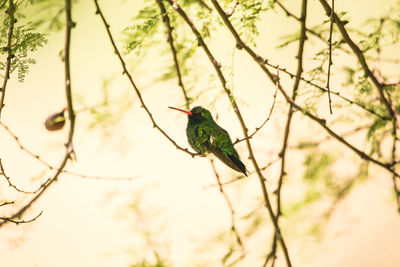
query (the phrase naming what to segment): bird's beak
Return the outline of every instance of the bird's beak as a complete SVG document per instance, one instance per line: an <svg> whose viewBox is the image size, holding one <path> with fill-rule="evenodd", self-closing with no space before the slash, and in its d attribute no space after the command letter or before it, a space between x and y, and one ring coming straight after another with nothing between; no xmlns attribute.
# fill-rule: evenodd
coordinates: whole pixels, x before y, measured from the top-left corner
<svg viewBox="0 0 400 267"><path fill-rule="evenodd" d="M172 107L169 106L169 108L180 111L188 115L192 115L193 114L189 111L183 110L178 108Z"/></svg>

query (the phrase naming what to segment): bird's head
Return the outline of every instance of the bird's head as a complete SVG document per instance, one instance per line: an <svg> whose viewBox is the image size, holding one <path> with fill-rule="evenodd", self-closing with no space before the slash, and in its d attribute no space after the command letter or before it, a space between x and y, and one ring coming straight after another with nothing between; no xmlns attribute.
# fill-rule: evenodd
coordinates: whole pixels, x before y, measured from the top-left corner
<svg viewBox="0 0 400 267"><path fill-rule="evenodd" d="M210 112L206 109L200 106L197 106L193 108L192 107L191 111L188 111L172 107L169 107L169 108L180 111L188 115L190 120L191 119L198 121L208 120L212 119L212 116Z"/></svg>

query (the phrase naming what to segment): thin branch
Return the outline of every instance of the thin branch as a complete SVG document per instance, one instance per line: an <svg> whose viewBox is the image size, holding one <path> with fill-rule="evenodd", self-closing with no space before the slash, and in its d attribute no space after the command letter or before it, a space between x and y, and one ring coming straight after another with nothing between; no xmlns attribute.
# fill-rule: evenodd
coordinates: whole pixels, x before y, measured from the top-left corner
<svg viewBox="0 0 400 267"><path fill-rule="evenodd" d="M69 160L71 159L71 155L74 153L73 148L73 140L75 121L75 117L73 107L71 92L70 62L70 52L71 30L76 24L72 21L71 14L71 0L65 0L66 26L65 36L64 55L65 79L65 84L66 98L69 116L70 124L67 143L66 144L66 151L64 157L57 170L53 177L50 179L43 185L41 190L24 206L6 220L0 223L0 227L4 224L8 222L12 222L16 218L20 218L25 212L28 209L35 203L50 186L56 181Z"/></svg>
<svg viewBox="0 0 400 267"><path fill-rule="evenodd" d="M380 97L381 102L383 103L390 115L398 120L398 124L400 124L400 119L396 112L395 108L390 104L388 100L384 94L384 85L378 81L369 67L367 63L363 53L360 48L356 45L349 35L346 29L342 20L338 17L336 13L331 11L332 10L328 3L324 0L319 0L319 1L325 10L326 14L330 16L332 13L334 21L338 28L344 40L349 46L358 59L358 60L367 76L369 77L377 89Z"/></svg>
<svg viewBox="0 0 400 267"><path fill-rule="evenodd" d="M271 267L274 267L276 262L277 256L276 257L277 243L277 239L275 235L274 236L273 241L271 247L270 253L268 253L264 262L263 267L265 267L267 266L270 261L271 263Z"/></svg>
<svg viewBox="0 0 400 267"><path fill-rule="evenodd" d="M332 0L332 7L330 17L330 26L328 43L329 49L328 65L327 78L327 82L326 87L328 90L328 99L330 114L332 114L332 104L330 90L330 84L331 66L333 65L332 56L332 38L334 19L333 15L334 13L334 0Z"/></svg>
<svg viewBox="0 0 400 267"><path fill-rule="evenodd" d="M93 0L96 7L95 14L99 15L105 27L108 36L114 50L115 55L117 56L122 66L123 72L127 77L135 92L138 97L142 107L145 111L153 124L153 128L155 128L163 135L178 149L185 152L193 157L195 156L199 156L199 154L190 152L187 148L183 148L176 143L163 129L158 126L154 119L152 114L146 105L144 101L138 88L134 82L131 74L127 69L126 64L119 51L116 45L113 37L110 30L110 26L107 22L100 8L97 0Z"/></svg>
<svg viewBox="0 0 400 267"><path fill-rule="evenodd" d="M285 12L286 16L291 17L299 21L301 20L301 19L288 10L280 1L276 0L276 2L281 9ZM325 42L324 38L321 35L321 34L314 31L308 28L306 28L306 32L307 32L315 36Z"/></svg>
<svg viewBox="0 0 400 267"><path fill-rule="evenodd" d="M0 5L0 9L3 8L3 7L7 1L8 0L3 0L3 1Z"/></svg>
<svg viewBox="0 0 400 267"><path fill-rule="evenodd" d="M49 170L58 170L58 167L56 167L52 165L43 159L40 155L33 152L25 146L24 146L20 140L11 130L4 122L0 121L0 124L12 138L13 138L20 149L42 164L46 166ZM107 177L95 175L89 175L68 171L70 170L63 169L62 172L63 173L82 178L87 179L108 180L121 180L128 181L137 179L140 176L134 177Z"/></svg>
<svg viewBox="0 0 400 267"><path fill-rule="evenodd" d="M199 4L201 6L205 8L209 11L211 12L212 10L205 2L204 0L196 0Z"/></svg>
<svg viewBox="0 0 400 267"><path fill-rule="evenodd" d="M244 179L245 178L249 177L248 176L242 175L240 175L226 182L220 184L223 186L231 184ZM261 171L264 171L272 165L280 160L280 158L276 158L268 163L263 167L260 168ZM219 186L218 184L213 184L205 186L204 185L203 189L206 189ZM255 173L256 172L249 172L249 176Z"/></svg>
<svg viewBox="0 0 400 267"><path fill-rule="evenodd" d="M270 109L269 113L267 117L262 124L258 127L256 127L255 131L248 136L248 139L254 138L252 137L269 121L271 116L276 102L276 98L278 90L279 76L279 68L277 68L277 77L276 88L275 92L273 96L273 102ZM238 139L232 144L236 145L236 144L245 140L245 138L241 138L243 139Z"/></svg>
<svg viewBox="0 0 400 267"><path fill-rule="evenodd" d="M284 134L282 147L281 151L279 155L281 159L281 165L277 188L275 192L277 205L276 216L277 222L282 214L281 207L281 194L284 178L286 175L286 152L287 150L291 124L293 116L295 109L291 103L288 112ZM291 97L294 101L297 96L300 83L300 78L302 74L303 70L303 60L304 48L305 42L307 38L306 33L307 3L307 0L303 0L301 6L300 29L300 36L297 57L297 69ZM277 236L275 232L273 239L271 250L267 256L265 261L264 266L267 266L268 262L272 260L272 266L276 265L275 264L276 258L277 240ZM277 88L281 88L280 87L279 79L277 77Z"/></svg>
<svg viewBox="0 0 400 267"><path fill-rule="evenodd" d="M217 72L223 87L228 96L241 125L248 149L250 158L251 159L259 180L261 187L265 203L270 217L273 223L278 240L280 244L288 267L292 266L288 251L277 220L271 205L267 191L265 183L265 179L262 174L260 170L254 155L252 149L250 142L248 138L248 131L232 94L226 87L226 83L223 77L222 73L215 60L212 56L210 58L211 53L208 55L215 68ZM217 0L212 0L212 3L225 24L228 28L233 29L232 33L235 32L237 36L238 36L231 23L230 22L228 17L219 4ZM207 52L208 50L201 38L200 34L197 31L192 25L191 27L192 29L201 42L203 49ZM188 24L192 24L190 20L186 20ZM169 2L172 0L168 0ZM177 11L179 12L179 8Z"/></svg>
<svg viewBox="0 0 400 267"><path fill-rule="evenodd" d="M0 119L1 117L1 113L2 109L4 106L4 102L6 90L7 82L10 77L10 71L12 58L15 56L12 53L12 39L14 28L14 24L16 20L14 16L15 10L16 8L14 3L13 0L8 0L9 4L8 8L6 12L8 14L9 18L9 28L7 40L7 44L6 48L8 53L7 54L7 58L6 62L4 78L2 87L0 89L1 96L0 101Z"/></svg>
<svg viewBox="0 0 400 267"><path fill-rule="evenodd" d="M341 93L333 91L330 91L330 93L335 95L352 105L353 104L354 104L373 115L378 117L383 120L389 120L392 118L385 116L383 116L379 114L375 111L374 110L367 107L362 104L355 101L347 98L341 95ZM263 59L260 55L255 55L258 56L257 61L258 64L262 63L275 69L277 68L281 71L288 75L292 78L296 78L296 75L290 72L284 68L282 68L278 66L268 62L268 60ZM328 89L314 83L313 82L302 77L300 77L300 80L312 86L317 88L323 92L328 92Z"/></svg>
<svg viewBox="0 0 400 267"><path fill-rule="evenodd" d="M231 215L231 229L234 234L236 238L236 240L242 251L244 252L245 250L243 243L236 226L235 217L235 212L231 202L228 196L224 190L223 187L222 183L221 183L219 175L215 167L214 161L211 158L210 163L215 176L218 183L220 193L222 194L229 208Z"/></svg>
<svg viewBox="0 0 400 267"><path fill-rule="evenodd" d="M30 194L34 194L38 192L42 187L42 184L37 190L33 191L27 191L19 189L19 188L12 183L10 178L6 173L2 163L2 161L0 158L0 167L1 175L4 176L8 183L10 187L14 188L17 191L21 193Z"/></svg>
<svg viewBox="0 0 400 267"><path fill-rule="evenodd" d="M43 211L40 212L40 213L33 218L29 220L15 220L11 218L4 217L0 217L0 220L4 220L0 224L1 225L7 222L15 223L16 225L28 223L35 221L38 217L42 215Z"/></svg>
<svg viewBox="0 0 400 267"><path fill-rule="evenodd" d="M295 145L293 146L288 146L289 149L299 149L310 148L314 148L332 139L332 136L330 135L326 136L326 137L319 140L308 143ZM373 125L371 124L367 124L369 125L360 126L346 132L340 134L340 136L345 137L359 132L362 130L368 129Z"/></svg>
<svg viewBox="0 0 400 267"><path fill-rule="evenodd" d="M181 73L177 55L177 51L174 45L174 40L172 35L172 31L173 29L171 25L169 16L168 15L164 5L161 0L156 0L161 12L163 22L164 22L166 29L166 37L167 41L169 44L173 58L174 62L175 69L178 77L178 85L181 87L182 91L185 101L186 108L189 110L190 108L190 104L184 84L182 80L182 75Z"/></svg>
<svg viewBox="0 0 400 267"><path fill-rule="evenodd" d="M300 83L300 78L302 74L303 70L303 63L304 45L307 38L305 28L306 30L307 5L307 0L303 0L301 7L301 15L300 20L301 24L300 33L300 37L298 51L296 58L298 63L295 82L294 82L291 99L292 98L294 102L298 94L298 90ZM281 190L283 182L283 179L286 174L285 167L286 151L288 144L291 123L294 111L293 105L290 103L285 129L282 147L281 151L279 155L281 158L281 166L280 175L278 181L278 187L276 191L277 199L277 219L281 214ZM280 86L279 81L277 85L278 89Z"/></svg>
<svg viewBox="0 0 400 267"><path fill-rule="evenodd" d="M14 201L7 201L2 203L1 202L0 207L2 206L14 204Z"/></svg>
<svg viewBox="0 0 400 267"><path fill-rule="evenodd" d="M397 137L397 133L396 120L393 120L393 126L392 133L393 137L392 152L392 167L394 172L396 170L396 166L395 164L397 160L396 153L397 155L397 141L398 141ZM392 175L393 185L393 190L394 188L395 195L398 211L400 214L400 179L394 175Z"/></svg>

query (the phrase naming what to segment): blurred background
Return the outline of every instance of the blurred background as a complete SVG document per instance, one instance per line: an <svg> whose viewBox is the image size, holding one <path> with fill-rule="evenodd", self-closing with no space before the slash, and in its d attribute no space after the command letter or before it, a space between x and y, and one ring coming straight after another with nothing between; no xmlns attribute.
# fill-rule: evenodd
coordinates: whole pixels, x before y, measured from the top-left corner
<svg viewBox="0 0 400 267"><path fill-rule="evenodd" d="M72 18L76 25L71 32L71 84L76 120L73 142L76 159L68 162L65 169L78 175L63 173L24 214L20 219L28 220L43 212L35 221L23 224L6 223L0 227L0 252L2 265L9 267L30 266L263 266L272 244L274 227L263 205L262 192L244 141L234 146L252 175L245 178L215 159L216 170L222 182L235 181L222 187L232 203L237 231L244 244L240 247L231 228L231 211L220 189L208 158L192 157L178 149L154 128L121 68L93 1L72 1ZM321 127L299 112L295 112L286 155L286 174L281 194L283 214L279 222L294 266L398 266L400 259L400 220L390 172L366 161L327 134ZM57 167L64 156L69 124L59 131L49 132L44 126L45 118L66 108L63 53L65 32L64 2L49 1L17 1L17 27L41 34L44 42L25 56L37 61L26 70L17 68L11 74L1 115L0 140L0 157L7 175L18 188L28 191L35 190L56 172L35 158ZM165 29L155 1L103 1L99 4L130 72L156 122L179 146L190 149L186 136L187 115L168 109L168 105L185 109L185 99L178 84L169 45L165 40ZM254 132L271 113L270 119L251 139L255 156L261 168L275 209L275 194L280 173L280 154L289 105L276 88L244 50L235 49L236 43L215 12L194 1L178 1L197 25L210 49L221 65L250 133ZM366 54L370 67L390 84L399 80L399 0L358 1L335 1L335 10L345 21L350 34ZM236 7L230 19L245 41L269 62L296 73L300 22L287 14L276 1L220 2L226 10ZM168 4L164 2L173 24L179 59L191 107L200 105L210 110L218 124L228 131L232 140L243 138L242 129L210 63L190 30ZM391 149L390 123L384 124L364 110L332 94L333 114L329 113L327 96L305 82L300 82L298 103L327 121L328 125L360 150L384 162L390 162ZM364 74L356 59L334 26L331 79L331 89L377 112L383 112L377 93ZM327 44L308 31L304 52L304 77L324 87L326 83ZM12 216L34 196L17 192L0 176L0 202L14 201L13 205L0 206L0 217ZM327 40L329 32L329 18L318 1L308 1L307 26ZM296 16L300 16L300 0L279 2ZM281 85L289 93L292 89L294 79L280 71ZM8 1L2 1L1 19L7 22ZM398 104L398 83L391 89L393 105ZM276 266L287 266L279 247ZM4 22L1 45L6 46L8 28ZM5 62L7 55L3 53L0 61ZM386 24L378 28L383 17ZM213 10L212 3L203 2Z"/></svg>

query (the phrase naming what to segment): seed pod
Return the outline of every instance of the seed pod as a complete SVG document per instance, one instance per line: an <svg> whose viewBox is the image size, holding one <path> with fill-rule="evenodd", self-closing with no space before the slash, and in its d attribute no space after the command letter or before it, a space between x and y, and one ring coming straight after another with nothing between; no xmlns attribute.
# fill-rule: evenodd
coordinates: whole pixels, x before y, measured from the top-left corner
<svg viewBox="0 0 400 267"><path fill-rule="evenodd" d="M55 131L59 130L63 128L65 124L65 119L66 121L64 114L65 110L62 111L51 115L46 119L45 124L46 129L50 131Z"/></svg>

